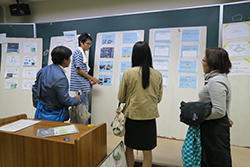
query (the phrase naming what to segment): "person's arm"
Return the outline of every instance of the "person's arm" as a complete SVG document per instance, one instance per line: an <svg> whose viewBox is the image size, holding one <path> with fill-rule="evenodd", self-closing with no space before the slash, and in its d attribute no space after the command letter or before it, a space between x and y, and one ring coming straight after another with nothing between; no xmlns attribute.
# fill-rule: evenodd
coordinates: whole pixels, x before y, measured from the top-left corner
<svg viewBox="0 0 250 167"><path fill-rule="evenodd" d="M208 89L210 97L212 104L212 109L211 114L205 119L207 120L216 119L224 117L226 114L226 103L227 93L227 89L226 85L222 82L216 81L211 81L208 86Z"/></svg>
<svg viewBox="0 0 250 167"><path fill-rule="evenodd" d="M90 75L83 70L79 67L77 67L77 73L82 76L90 80L91 82L91 84L98 84L99 82L100 81L96 78Z"/></svg>
<svg viewBox="0 0 250 167"><path fill-rule="evenodd" d="M41 69L37 74L36 78L35 83L36 84L32 85L32 95L33 105L36 109L37 105L38 101L39 101L38 92L37 93L38 89L38 85L40 81Z"/></svg>
<svg viewBox="0 0 250 167"><path fill-rule="evenodd" d="M125 80L126 76L126 72L125 72L122 77L122 81L121 79L118 95L118 98L119 102L124 103L126 102L126 89L127 89Z"/></svg>
<svg viewBox="0 0 250 167"><path fill-rule="evenodd" d="M73 56L72 60L73 59L72 63L77 69L77 73L81 76L87 78L90 82L91 84L95 84L99 83L99 80L94 77L93 77L87 73L83 70L83 67L87 65L84 63L83 62L83 56L81 52L80 51L76 51L75 53L74 51L72 58Z"/></svg>
<svg viewBox="0 0 250 167"><path fill-rule="evenodd" d="M162 98L163 90L162 76L161 74L161 79L159 85L160 83L160 87L158 97L158 102L159 104Z"/></svg>
<svg viewBox="0 0 250 167"><path fill-rule="evenodd" d="M56 85L55 88L57 98L61 104L65 105L66 106L71 106L79 104L81 101L80 96L72 97L69 95L68 90L68 86L67 88L68 83L67 78L60 78L62 79L58 80Z"/></svg>

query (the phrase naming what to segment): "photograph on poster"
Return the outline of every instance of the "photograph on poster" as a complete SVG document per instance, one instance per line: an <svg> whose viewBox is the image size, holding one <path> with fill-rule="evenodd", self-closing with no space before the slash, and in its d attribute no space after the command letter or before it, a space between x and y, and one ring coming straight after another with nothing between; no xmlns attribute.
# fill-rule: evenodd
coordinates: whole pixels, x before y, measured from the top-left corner
<svg viewBox="0 0 250 167"><path fill-rule="evenodd" d="M130 68L131 68L132 64L131 65L131 61L121 61L121 68L120 72L123 72Z"/></svg>
<svg viewBox="0 0 250 167"><path fill-rule="evenodd" d="M113 61L100 61L99 68L99 72L113 72Z"/></svg>
<svg viewBox="0 0 250 167"><path fill-rule="evenodd" d="M197 67L196 63L197 64L196 60L180 60L179 63L179 72L190 73L196 73L197 71Z"/></svg>
<svg viewBox="0 0 250 167"><path fill-rule="evenodd" d="M7 56L6 59L6 66L19 66L20 64L20 56Z"/></svg>
<svg viewBox="0 0 250 167"><path fill-rule="evenodd" d="M157 43L162 43L171 42L171 30L156 30L154 33L154 42Z"/></svg>
<svg viewBox="0 0 250 167"><path fill-rule="evenodd" d="M183 39L180 41L185 42L199 42L200 40L200 29L183 29L182 32L182 37L181 39Z"/></svg>
<svg viewBox="0 0 250 167"><path fill-rule="evenodd" d="M23 60L23 66L36 66L36 57L32 56L25 56Z"/></svg>
<svg viewBox="0 0 250 167"><path fill-rule="evenodd" d="M115 44L115 40L116 34L115 33L111 33L109 34L102 34L102 45L106 45L106 44L110 45L114 45Z"/></svg>
<svg viewBox="0 0 250 167"><path fill-rule="evenodd" d="M8 89L14 89L18 88L18 80L14 80L10 79L11 80L5 80L5 88Z"/></svg>
<svg viewBox="0 0 250 167"><path fill-rule="evenodd" d="M19 72L19 68L6 68L5 77L5 79L14 78L18 78Z"/></svg>
<svg viewBox="0 0 250 167"><path fill-rule="evenodd" d="M7 53L12 52L19 52L19 43L7 43Z"/></svg>
<svg viewBox="0 0 250 167"><path fill-rule="evenodd" d="M131 58L132 54L132 47L122 47L122 54L121 52L122 57L120 58Z"/></svg>
<svg viewBox="0 0 250 167"><path fill-rule="evenodd" d="M100 49L102 50L101 51L100 58L113 58L114 56L114 47L104 47Z"/></svg>
<svg viewBox="0 0 250 167"><path fill-rule="evenodd" d="M170 55L170 45L154 45L153 54L154 57L169 57Z"/></svg>
<svg viewBox="0 0 250 167"><path fill-rule="evenodd" d="M168 59L154 59L153 62L153 66L156 70L161 71L168 71L169 69L169 63Z"/></svg>
<svg viewBox="0 0 250 167"><path fill-rule="evenodd" d="M98 76L100 82L99 85L108 86L112 86L112 75L108 74L99 74L99 78Z"/></svg>
<svg viewBox="0 0 250 167"><path fill-rule="evenodd" d="M182 58L198 58L199 56L199 45L181 45L181 54L180 54Z"/></svg>
<svg viewBox="0 0 250 167"><path fill-rule="evenodd" d="M138 40L138 33L136 32L124 32L122 36L123 36L123 38L122 43L125 44L135 44Z"/></svg>
<svg viewBox="0 0 250 167"><path fill-rule="evenodd" d="M190 76L186 75L182 75L180 76L179 77L179 88L197 88L197 76Z"/></svg>

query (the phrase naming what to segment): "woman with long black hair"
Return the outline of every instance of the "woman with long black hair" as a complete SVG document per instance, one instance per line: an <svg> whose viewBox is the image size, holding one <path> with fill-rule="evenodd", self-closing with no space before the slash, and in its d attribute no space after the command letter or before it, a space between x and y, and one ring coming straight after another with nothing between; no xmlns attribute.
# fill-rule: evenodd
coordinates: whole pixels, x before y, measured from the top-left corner
<svg viewBox="0 0 250 167"><path fill-rule="evenodd" d="M126 103L125 115L127 117L125 125L125 129L126 129L124 138L126 147L126 154L128 165L128 167L134 167L134 156L133 151L134 149L143 151L143 167L152 167L152 149L156 148L157 142L156 117L159 117L158 109L157 104L161 101L162 95L162 77L161 73L156 70L152 68L152 57L151 52L149 46L146 42L140 41L134 45L132 55L132 67L124 72L120 85L118 96L119 102Z"/></svg>

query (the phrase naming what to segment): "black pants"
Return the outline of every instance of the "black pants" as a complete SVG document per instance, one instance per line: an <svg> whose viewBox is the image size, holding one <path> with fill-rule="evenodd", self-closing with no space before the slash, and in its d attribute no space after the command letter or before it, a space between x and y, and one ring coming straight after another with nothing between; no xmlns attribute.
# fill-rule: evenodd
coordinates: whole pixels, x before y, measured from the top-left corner
<svg viewBox="0 0 250 167"><path fill-rule="evenodd" d="M229 121L227 116L224 117L219 119L213 120L209 120L202 123L200 128L201 132L202 157L201 163L201 167L232 167L231 155L230 144L230 128Z"/></svg>

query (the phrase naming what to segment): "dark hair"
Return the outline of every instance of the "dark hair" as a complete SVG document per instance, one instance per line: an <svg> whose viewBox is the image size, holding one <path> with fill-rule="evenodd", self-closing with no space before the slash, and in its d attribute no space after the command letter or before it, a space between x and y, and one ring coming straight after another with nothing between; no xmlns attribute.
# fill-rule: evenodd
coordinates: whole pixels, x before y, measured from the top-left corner
<svg viewBox="0 0 250 167"><path fill-rule="evenodd" d="M132 57L132 67L139 66L141 67L142 71L142 85L145 90L149 85L150 73L150 66L152 69L152 58L151 51L148 44L147 43L143 41L139 41L133 46Z"/></svg>
<svg viewBox="0 0 250 167"><path fill-rule="evenodd" d="M57 64L61 65L63 63L64 59L68 60L70 57L72 53L70 49L66 47L62 46L58 46L54 48L51 53L52 60L53 64Z"/></svg>
<svg viewBox="0 0 250 167"><path fill-rule="evenodd" d="M206 51L206 61L208 65L208 67L212 70L218 70L219 73L224 73L228 74L230 71L231 66L232 66L230 61L229 58L227 51L222 48L207 48Z"/></svg>
<svg viewBox="0 0 250 167"><path fill-rule="evenodd" d="M80 47L80 42L83 43L84 43L89 39L91 42L92 40L92 39L90 35L89 34L85 32L85 33L80 34L80 36L78 38L78 43Z"/></svg>

